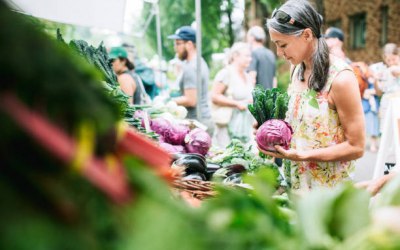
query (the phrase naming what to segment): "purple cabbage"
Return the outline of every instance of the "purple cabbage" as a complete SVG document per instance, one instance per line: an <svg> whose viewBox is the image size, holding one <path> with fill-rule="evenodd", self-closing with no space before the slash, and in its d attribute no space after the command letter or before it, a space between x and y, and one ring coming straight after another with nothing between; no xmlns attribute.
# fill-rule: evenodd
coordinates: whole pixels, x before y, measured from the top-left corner
<svg viewBox="0 0 400 250"><path fill-rule="evenodd" d="M158 134L162 136L164 136L165 132L171 128L171 123L167 120L163 118L157 118L153 120L152 119L151 130L156 132Z"/></svg>
<svg viewBox="0 0 400 250"><path fill-rule="evenodd" d="M277 119L271 119L262 124L259 128L256 135L256 140L259 147L264 150L273 152L277 151L274 146L279 145L283 147L284 149L288 150L291 138L293 132L292 128L290 124L283 120Z"/></svg>
<svg viewBox="0 0 400 250"><path fill-rule="evenodd" d="M186 125L178 124L176 125L172 125L164 134L164 138L166 142L171 144L174 145L180 145L184 146L185 144L185 137L190 131L190 130Z"/></svg>
<svg viewBox="0 0 400 250"><path fill-rule="evenodd" d="M211 138L207 132L201 129L197 128L193 130L187 135L185 140L186 144L186 148L188 153L196 153L205 156L210 148L211 144Z"/></svg>
<svg viewBox="0 0 400 250"><path fill-rule="evenodd" d="M186 152L185 148L181 145L172 145L168 143L160 143L160 147L166 151L170 153L186 153Z"/></svg>

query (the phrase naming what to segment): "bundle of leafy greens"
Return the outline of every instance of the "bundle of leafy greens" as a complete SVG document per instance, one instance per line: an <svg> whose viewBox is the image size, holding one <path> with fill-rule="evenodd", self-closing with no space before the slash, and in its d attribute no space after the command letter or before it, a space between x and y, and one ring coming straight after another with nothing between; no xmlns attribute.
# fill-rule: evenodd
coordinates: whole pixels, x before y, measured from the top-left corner
<svg viewBox="0 0 400 250"><path fill-rule="evenodd" d="M261 85L257 84L254 89L252 93L253 97L253 103L248 105L249 110L256 120L259 127L268 120L273 119L281 119L281 120L285 119L286 111L287 113L288 107L289 97L287 93L283 93L277 88L270 89L264 90Z"/></svg>
<svg viewBox="0 0 400 250"><path fill-rule="evenodd" d="M101 83L101 73L80 57L72 53L70 49L55 41L27 20L16 17L2 5L0 15L2 23L0 31L0 46L5 49L0 60L0 73L2 77L2 84L0 84L0 94L13 93L27 107L36 111L72 136L76 134L77 130L86 123L97 140L104 141L104 148L109 148L101 151L112 150L115 126L120 119L120 110L117 104L103 91ZM29 155L38 151L36 146L29 145L29 141L6 113L0 113L1 124L0 129L4 134L0 144L0 148L10 151L14 150L19 151L20 155ZM26 161L28 165L34 163L41 165L36 161L31 159ZM7 23L13 23L13 27L4 24Z"/></svg>
<svg viewBox="0 0 400 250"><path fill-rule="evenodd" d="M114 71L109 59L107 51L102 41L97 48L94 47L83 40L71 40L68 45L66 43L61 34L59 30L57 30L57 40L74 51L80 56L85 59L90 64L95 67L101 72L103 80L102 84L104 89L109 96L118 106L120 110L121 118L125 118L126 122L130 123L135 110L132 105L130 105L129 101L130 96L124 93L125 92L121 89Z"/></svg>

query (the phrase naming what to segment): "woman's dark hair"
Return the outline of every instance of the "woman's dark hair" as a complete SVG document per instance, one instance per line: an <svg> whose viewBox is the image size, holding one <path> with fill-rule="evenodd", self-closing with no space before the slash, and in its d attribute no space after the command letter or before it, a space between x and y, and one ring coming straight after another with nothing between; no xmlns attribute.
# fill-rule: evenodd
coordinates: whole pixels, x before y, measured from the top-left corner
<svg viewBox="0 0 400 250"><path fill-rule="evenodd" d="M328 47L325 41L321 36L323 19L321 15L317 13L310 3L304 0L289 0L279 9L289 15L294 19L310 29L314 36L318 38L318 47L314 55L312 69L308 83L309 88L316 91L321 91L327 82L329 71L330 62L329 59L329 52ZM282 34L300 36L304 30L288 22L283 24L279 23L275 18L267 19L267 25L268 29L272 29ZM302 62L299 69L297 77L299 80L304 81L304 75L306 68L304 62Z"/></svg>
<svg viewBox="0 0 400 250"><path fill-rule="evenodd" d="M130 70L134 70L135 68L133 62L132 62L128 59L124 57L119 57L120 61L121 61L125 60L125 64L128 68Z"/></svg>

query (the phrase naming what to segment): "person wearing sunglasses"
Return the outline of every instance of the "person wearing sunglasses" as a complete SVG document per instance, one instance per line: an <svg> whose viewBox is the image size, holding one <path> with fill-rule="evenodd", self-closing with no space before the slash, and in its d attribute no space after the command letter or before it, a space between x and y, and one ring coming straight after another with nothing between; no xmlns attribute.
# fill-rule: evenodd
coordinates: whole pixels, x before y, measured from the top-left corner
<svg viewBox="0 0 400 250"><path fill-rule="evenodd" d="M276 44L278 56L282 56L291 63L291 82L288 87L289 101L289 108L285 119L292 127L293 133L289 151L277 145L277 152L271 152L258 149L263 153L278 158L285 158L284 165L290 175L286 177L291 179L291 185L292 189L332 188L343 182L352 182L355 169L355 160L363 156L365 145L365 121L356 77L350 66L340 59L330 54L325 40L321 37L322 18L306 0L289 0L279 9L274 11L267 21L267 25L271 39Z"/></svg>

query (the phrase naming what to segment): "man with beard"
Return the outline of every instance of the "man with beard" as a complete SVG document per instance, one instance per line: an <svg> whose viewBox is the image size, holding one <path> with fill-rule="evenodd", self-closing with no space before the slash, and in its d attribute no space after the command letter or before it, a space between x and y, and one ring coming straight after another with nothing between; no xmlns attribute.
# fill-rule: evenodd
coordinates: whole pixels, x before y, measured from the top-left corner
<svg viewBox="0 0 400 250"><path fill-rule="evenodd" d="M197 104L200 103L201 107L201 122L208 127L207 132L212 136L214 125L211 118L211 114L208 103L208 93L209 73L209 69L204 59L201 57L201 81L202 93L201 100L197 100L197 83L196 72L197 64L196 37L196 33L194 29L189 26L183 26L177 30L175 34L167 37L169 39L175 39L175 44L174 49L181 61L186 60L187 62L183 69L183 74L179 83L181 96L172 99L179 105L181 105L187 108L188 112L187 119L196 119L196 112Z"/></svg>

